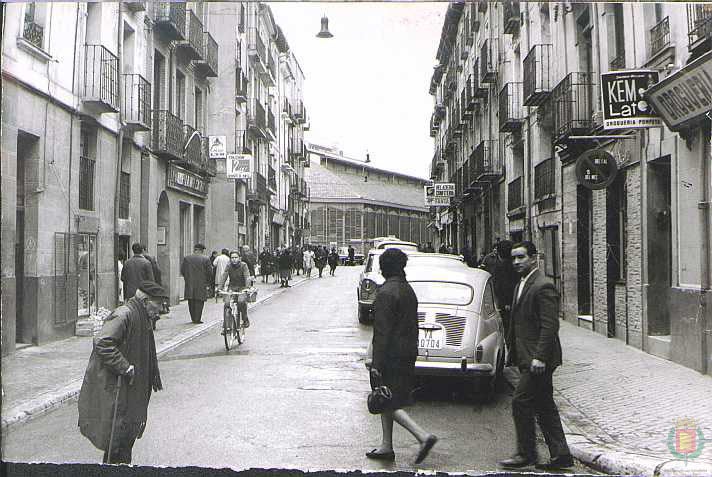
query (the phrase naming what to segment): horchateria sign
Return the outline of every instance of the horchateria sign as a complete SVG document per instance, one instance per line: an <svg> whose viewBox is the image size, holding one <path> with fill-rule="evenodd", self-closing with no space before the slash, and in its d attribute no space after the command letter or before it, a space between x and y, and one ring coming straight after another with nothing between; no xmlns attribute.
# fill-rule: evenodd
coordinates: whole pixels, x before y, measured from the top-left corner
<svg viewBox="0 0 712 477"><path fill-rule="evenodd" d="M643 97L643 93L653 84L658 83L658 72L647 70L633 70L631 71L618 71L601 74L601 85L603 105L603 125L605 130L618 129L659 127L663 124L657 114L653 111L651 106Z"/></svg>
<svg viewBox="0 0 712 477"><path fill-rule="evenodd" d="M708 52L698 59L687 65L679 71L656 84L646 91L645 97L653 106L670 130L677 131L689 128L691 124L698 120L712 109L712 52Z"/></svg>

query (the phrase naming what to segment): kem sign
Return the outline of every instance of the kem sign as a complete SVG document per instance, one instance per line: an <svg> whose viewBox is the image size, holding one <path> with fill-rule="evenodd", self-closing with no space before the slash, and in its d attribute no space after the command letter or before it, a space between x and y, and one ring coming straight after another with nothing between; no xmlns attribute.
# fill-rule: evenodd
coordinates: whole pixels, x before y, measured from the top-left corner
<svg viewBox="0 0 712 477"><path fill-rule="evenodd" d="M644 99L643 94L649 87L658 82L658 71L637 70L633 71L618 71L601 74L601 84L603 104L604 129L618 129L639 128L660 127L662 123L661 119L654 112L651 105Z"/></svg>

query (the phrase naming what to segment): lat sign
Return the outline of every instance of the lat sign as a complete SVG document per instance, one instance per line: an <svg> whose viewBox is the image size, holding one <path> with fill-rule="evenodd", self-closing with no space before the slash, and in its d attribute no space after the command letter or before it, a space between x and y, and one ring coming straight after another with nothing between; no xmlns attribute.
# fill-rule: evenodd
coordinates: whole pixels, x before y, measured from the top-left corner
<svg viewBox="0 0 712 477"><path fill-rule="evenodd" d="M252 155L236 154L227 154L226 161L226 177L232 179L251 179L252 175Z"/></svg>
<svg viewBox="0 0 712 477"><path fill-rule="evenodd" d="M424 188L424 198L426 206L433 206L437 207L448 206L450 205L450 196L437 195L436 185L425 185Z"/></svg>
<svg viewBox="0 0 712 477"><path fill-rule="evenodd" d="M658 83L658 71L634 70L632 71L618 71L601 74L601 88L603 104L603 126L605 130L639 128L662 127L662 122L649 103L643 97L644 92L652 85Z"/></svg>

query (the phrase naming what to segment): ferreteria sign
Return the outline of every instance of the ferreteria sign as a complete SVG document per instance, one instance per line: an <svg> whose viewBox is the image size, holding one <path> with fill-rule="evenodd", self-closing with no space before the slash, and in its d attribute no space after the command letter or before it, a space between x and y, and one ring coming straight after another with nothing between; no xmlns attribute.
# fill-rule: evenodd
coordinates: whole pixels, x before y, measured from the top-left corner
<svg viewBox="0 0 712 477"><path fill-rule="evenodd" d="M617 129L662 127L662 122L652 109L651 105L643 99L643 93L653 84L658 83L658 71L635 70L633 71L618 71L601 74L601 86L603 105L603 125L606 130Z"/></svg>
<svg viewBox="0 0 712 477"><path fill-rule="evenodd" d="M183 192L201 197L205 197L208 192L208 182L200 176L194 173L169 163L167 174L167 187L178 190Z"/></svg>
<svg viewBox="0 0 712 477"><path fill-rule="evenodd" d="M709 52L686 66L676 73L666 78L650 88L645 93L645 97L653 106L670 130L677 132L690 127L692 123L698 120L712 109L712 52Z"/></svg>

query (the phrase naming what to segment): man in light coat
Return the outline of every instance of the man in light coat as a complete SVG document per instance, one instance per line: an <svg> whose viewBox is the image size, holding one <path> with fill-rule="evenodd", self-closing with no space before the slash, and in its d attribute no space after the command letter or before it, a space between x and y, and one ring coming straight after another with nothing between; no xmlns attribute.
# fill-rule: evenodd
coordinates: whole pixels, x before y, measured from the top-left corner
<svg viewBox="0 0 712 477"><path fill-rule="evenodd" d="M199 243L194 246L194 254L184 257L181 267L181 274L184 278L185 283L184 292L184 298L188 301L189 311L192 323L198 324L202 323L202 313L205 301L207 300L208 290L212 282L213 274L213 268L209 258L204 255L205 246Z"/></svg>
<svg viewBox="0 0 712 477"><path fill-rule="evenodd" d="M213 267L215 271L214 278L214 282L216 285L216 291L219 287L218 285L225 270L230 263L229 252L227 248L223 248L220 255L218 255L213 263Z"/></svg>
<svg viewBox="0 0 712 477"><path fill-rule="evenodd" d="M167 293L154 281L142 281L132 298L124 305L120 306L105 320L101 332L94 339L93 349L80 392L78 406L79 416L78 423L81 433L99 449L104 451L103 463L131 463L134 441L142 436L147 420L147 409L152 391L162 390L152 323L157 319L163 300L167 298Z"/></svg>

